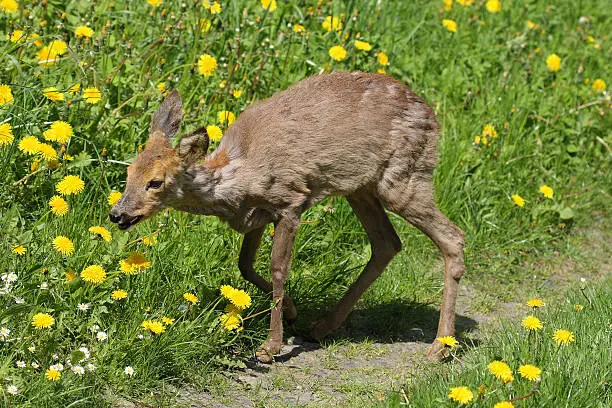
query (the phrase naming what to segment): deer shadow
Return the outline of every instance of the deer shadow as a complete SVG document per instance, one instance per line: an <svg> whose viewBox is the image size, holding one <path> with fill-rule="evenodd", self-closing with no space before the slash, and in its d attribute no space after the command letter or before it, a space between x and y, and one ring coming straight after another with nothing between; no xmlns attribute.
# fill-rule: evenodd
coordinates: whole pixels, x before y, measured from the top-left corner
<svg viewBox="0 0 612 408"><path fill-rule="evenodd" d="M355 309L342 324L340 328L331 334L321 343L317 343L309 338L308 333L311 323L321 316L321 308L306 307L302 308L298 307L298 322L294 325L286 328L286 337L294 336L292 344L282 347L285 351L274 359L278 362L287 362L303 353L311 352L324 347L328 344L339 343L360 343L366 341L385 344L398 343L432 343L436 337L439 315L439 310L430 305L411 301L395 301L377 304ZM478 327L478 322L466 316L456 314L456 330L458 339L473 346L478 345L478 341L467 337Z"/></svg>

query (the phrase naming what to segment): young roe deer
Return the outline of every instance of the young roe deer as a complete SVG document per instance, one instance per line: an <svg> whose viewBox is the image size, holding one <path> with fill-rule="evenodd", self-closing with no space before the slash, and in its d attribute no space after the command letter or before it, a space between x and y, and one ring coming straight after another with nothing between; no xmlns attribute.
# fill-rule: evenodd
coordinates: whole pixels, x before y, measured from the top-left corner
<svg viewBox="0 0 612 408"><path fill-rule="evenodd" d="M437 337L454 335L455 307L458 282L464 272L463 253L464 233L439 211L435 203L432 178L437 159L438 123L431 108L404 84L388 76L358 72L334 72L310 77L247 108L228 129L215 151L207 156L209 141L205 128L183 136L174 148L169 144L178 131L182 115L182 101L177 91L170 93L152 119L149 138L145 148L128 168L125 192L110 213L110 220L125 229L167 207L198 214L218 216L236 230L245 234L239 258L239 268L244 278L271 296L276 305L272 310L269 337L256 354L261 362L270 362L281 349L283 315L288 320L295 320L297 312L291 299L285 295L284 284L289 271L293 244L300 222L301 213L327 196L345 196L362 224L371 243L371 258L357 280L327 317L313 324L311 335L319 340L338 328L363 293L382 272L401 247L401 243L386 213L385 208L401 216L428 236L440 249L445 265L445 283ZM271 284L255 272L253 264L265 227L271 222L275 225L271 263ZM429 349L428 358L439 358L442 345L436 340Z"/></svg>

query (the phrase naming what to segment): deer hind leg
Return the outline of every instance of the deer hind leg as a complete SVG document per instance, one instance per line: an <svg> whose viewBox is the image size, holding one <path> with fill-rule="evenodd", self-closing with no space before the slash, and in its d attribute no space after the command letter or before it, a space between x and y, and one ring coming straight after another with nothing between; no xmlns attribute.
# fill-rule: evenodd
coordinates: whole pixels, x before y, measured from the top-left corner
<svg viewBox="0 0 612 408"><path fill-rule="evenodd" d="M455 334L455 307L459 280L465 272L463 258L464 232L454 224L437 208L434 198L431 172L412 175L405 183L393 183L394 188L386 191L384 201L388 209L402 216L409 222L428 236L438 247L444 260L445 272L443 297L438 328L436 337L451 336ZM442 357L441 352L443 347L436 338L428 353L428 359L438 359Z"/></svg>
<svg viewBox="0 0 612 408"><path fill-rule="evenodd" d="M371 257L360 276L332 311L327 317L313 324L311 336L319 341L338 328L350 312L358 300L365 291L381 274L394 256L401 250L401 242L394 229L383 207L378 199L369 193L357 193L346 197L363 226L371 243Z"/></svg>
<svg viewBox="0 0 612 408"><path fill-rule="evenodd" d="M244 279L251 283L268 295L272 295L272 284L255 272L254 265L256 253L260 245L262 236L266 226L262 227L246 233L243 240L238 263L239 269ZM283 315L288 324L292 324L297 319L297 310L291 298L284 295L283 304Z"/></svg>

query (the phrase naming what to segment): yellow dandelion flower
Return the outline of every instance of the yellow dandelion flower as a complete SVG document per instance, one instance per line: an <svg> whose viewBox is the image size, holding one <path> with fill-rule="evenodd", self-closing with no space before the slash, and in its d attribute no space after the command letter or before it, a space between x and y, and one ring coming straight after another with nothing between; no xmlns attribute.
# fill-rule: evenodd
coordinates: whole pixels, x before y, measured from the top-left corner
<svg viewBox="0 0 612 408"><path fill-rule="evenodd" d="M58 61L58 56L56 53L52 52L51 48L48 46L43 46L37 53L37 57L39 61L38 63L43 66L46 67L52 65L56 62Z"/></svg>
<svg viewBox="0 0 612 408"><path fill-rule="evenodd" d="M276 0L261 0L261 3L262 7L270 12L272 12L277 9L277 4Z"/></svg>
<svg viewBox="0 0 612 408"><path fill-rule="evenodd" d="M16 0L0 0L0 7L4 12L12 14L12 13L16 13L18 10L18 4Z"/></svg>
<svg viewBox="0 0 612 408"><path fill-rule="evenodd" d="M48 87L43 90L43 95L47 98L52 101L62 101L65 99L63 93L62 93L55 87Z"/></svg>
<svg viewBox="0 0 612 408"><path fill-rule="evenodd" d="M228 298L235 306L241 309L245 309L251 306L252 302L251 298L244 290L234 289L228 297Z"/></svg>
<svg viewBox="0 0 612 408"><path fill-rule="evenodd" d="M522 377L532 381L538 380L540 376L542 371L538 367L531 365L524 365L520 366L518 371Z"/></svg>
<svg viewBox="0 0 612 408"><path fill-rule="evenodd" d="M75 29L75 34L77 38L90 38L93 36L94 30L89 27L85 26L80 26Z"/></svg>
<svg viewBox="0 0 612 408"><path fill-rule="evenodd" d="M0 106L7 104L12 104L14 100L11 89L8 85L2 84L0 84Z"/></svg>
<svg viewBox="0 0 612 408"><path fill-rule="evenodd" d="M239 314L230 312L222 315L219 318L223 326L226 330L235 330L240 329L240 328L242 324L242 320Z"/></svg>
<svg viewBox="0 0 612 408"><path fill-rule="evenodd" d="M218 126L214 125L210 125L206 127L206 131L208 136L211 141L215 142L219 142L223 136L223 132L222 131Z"/></svg>
<svg viewBox="0 0 612 408"><path fill-rule="evenodd" d="M370 51L372 48L371 44L368 43L368 42L357 40L355 40L354 45L355 43L355 48L357 48L359 50L366 51Z"/></svg>
<svg viewBox="0 0 612 408"><path fill-rule="evenodd" d="M198 70L200 74L206 77L213 75L217 67L217 62L216 58L208 54L200 55L198 62Z"/></svg>
<svg viewBox="0 0 612 408"><path fill-rule="evenodd" d="M325 30L329 32L332 31L340 31L343 27L342 23L338 17L334 16L327 16L323 22L322 21L322 26Z"/></svg>
<svg viewBox="0 0 612 408"><path fill-rule="evenodd" d="M61 377L61 373L59 370L53 369L49 368L51 369L47 369L45 373L45 377L50 381L58 381Z"/></svg>
<svg viewBox="0 0 612 408"><path fill-rule="evenodd" d="M510 402L506 401L502 401L495 404L493 408L514 408L514 405Z"/></svg>
<svg viewBox="0 0 612 408"><path fill-rule="evenodd" d="M149 331L154 334L160 334L164 332L165 332L165 327L162 322L154 320L144 320L141 325L145 330Z"/></svg>
<svg viewBox="0 0 612 408"><path fill-rule="evenodd" d="M506 383L513 381L513 376L511 368L504 362L500 361L493 361L487 366L491 374L495 375L499 379Z"/></svg>
<svg viewBox="0 0 612 408"><path fill-rule="evenodd" d="M160 83L156 86L159 91L164 92L166 89L166 87L164 83Z"/></svg>
<svg viewBox="0 0 612 408"><path fill-rule="evenodd" d="M57 216L63 216L67 214L69 210L69 206L65 199L57 195L55 195L49 200L48 204L51 208L52 213Z"/></svg>
<svg viewBox="0 0 612 408"><path fill-rule="evenodd" d="M526 317L522 320L522 323L523 327L529 330L534 331L541 329L542 329L543 326L541 322L537 317L531 315Z"/></svg>
<svg viewBox="0 0 612 408"><path fill-rule="evenodd" d="M232 286L228 285L222 285L220 288L221 295L226 298L228 299L235 289Z"/></svg>
<svg viewBox="0 0 612 408"><path fill-rule="evenodd" d="M453 32L457 32L457 23L453 20L447 19L443 19L442 22L442 24L448 31Z"/></svg>
<svg viewBox="0 0 612 408"><path fill-rule="evenodd" d="M341 61L345 59L347 55L347 53L345 49L341 45L337 45L332 47L331 47L328 52L330 57L337 61Z"/></svg>
<svg viewBox="0 0 612 408"><path fill-rule="evenodd" d="M49 162L56 161L58 157L54 147L46 143L39 143L38 148L38 153L42 159Z"/></svg>
<svg viewBox="0 0 612 408"><path fill-rule="evenodd" d="M236 119L235 114L229 111L223 110L218 113L218 121L222 123L226 123L227 121L227 125L231 125L235 120Z"/></svg>
<svg viewBox="0 0 612 408"><path fill-rule="evenodd" d="M152 246L158 242L157 237L157 233L152 233L154 234L148 235L142 238L142 243L147 246Z"/></svg>
<svg viewBox="0 0 612 408"><path fill-rule="evenodd" d="M460 403L466 405L471 401L472 401L474 396L472 392L469 388L464 386L457 387L451 388L449 395L448 393L448 398Z"/></svg>
<svg viewBox="0 0 612 408"><path fill-rule="evenodd" d="M39 147L40 143L38 139L34 136L27 136L21 139L18 146L19 150L26 154L31 155L36 155L39 151Z"/></svg>
<svg viewBox="0 0 612 408"><path fill-rule="evenodd" d="M110 242L112 240L112 236L110 232L104 227L100 226L92 226L87 230L93 234L96 234L103 238L106 242Z"/></svg>
<svg viewBox="0 0 612 408"><path fill-rule="evenodd" d="M21 43L25 41L27 37L27 36L23 30L16 29L9 36L9 41L13 43Z"/></svg>
<svg viewBox="0 0 612 408"><path fill-rule="evenodd" d="M32 321L32 326L38 329L43 328L49 328L54 324L55 320L50 314L44 313L38 313L33 316Z"/></svg>
<svg viewBox="0 0 612 408"><path fill-rule="evenodd" d="M114 300L122 300L128 297L128 292L122 289L117 289L119 290L114 290L111 294L111 298Z"/></svg>
<svg viewBox="0 0 612 408"><path fill-rule="evenodd" d="M458 341L452 336L443 336L445 337L440 337L436 339L440 342L440 343L446 347L453 348L457 346L458 345Z"/></svg>
<svg viewBox="0 0 612 408"><path fill-rule="evenodd" d="M211 14L217 14L221 13L222 9L221 5L218 1L214 1L211 5L208 0L204 0L202 3L203 6L210 11Z"/></svg>
<svg viewBox="0 0 612 408"><path fill-rule="evenodd" d="M474 0L457 0L458 3L463 6L470 6Z"/></svg>
<svg viewBox="0 0 612 408"><path fill-rule="evenodd" d="M25 255L26 251L26 248L22 245L20 244L15 246L10 250L14 253L20 256L21 256Z"/></svg>
<svg viewBox="0 0 612 408"><path fill-rule="evenodd" d="M554 192L552 188L546 185L541 185L543 186L540 186L539 190L544 196L545 197L551 199L553 198Z"/></svg>
<svg viewBox="0 0 612 408"><path fill-rule="evenodd" d="M67 50L67 45L64 41L60 40L53 40L49 45L50 52L57 55L63 55Z"/></svg>
<svg viewBox="0 0 612 408"><path fill-rule="evenodd" d="M72 194L76 195L84 191L85 184L78 176L72 175L68 175L63 178L56 186L56 190L59 194L64 195L72 195Z"/></svg>
<svg viewBox="0 0 612 408"><path fill-rule="evenodd" d="M40 163L38 159L36 157L32 162L30 166L30 170L31 172L35 172L40 167Z"/></svg>
<svg viewBox="0 0 612 408"><path fill-rule="evenodd" d="M486 124L483 128L482 135L483 139L489 137L493 139L495 139L499 136L494 126L490 124Z"/></svg>
<svg viewBox="0 0 612 408"><path fill-rule="evenodd" d="M549 55L546 60L546 64L549 70L553 72L556 72L560 70L561 66L561 59L558 55L553 53L553 54Z"/></svg>
<svg viewBox="0 0 612 408"><path fill-rule="evenodd" d="M145 258L144 255L138 252L131 252L127 258L120 261L120 270L126 274L137 274L149 268L153 264Z"/></svg>
<svg viewBox="0 0 612 408"><path fill-rule="evenodd" d="M579 312L583 310L584 308L584 306L580 304L575 304L574 306L574 310L577 312Z"/></svg>
<svg viewBox="0 0 612 408"><path fill-rule="evenodd" d="M166 325L172 325L174 323L175 319L170 318L166 316L163 316L162 319L162 323L164 323Z"/></svg>
<svg viewBox="0 0 612 408"><path fill-rule="evenodd" d="M69 88L68 92L73 95L77 94L79 92L80 88L80 84L77 83Z"/></svg>
<svg viewBox="0 0 612 408"><path fill-rule="evenodd" d="M543 306L545 305L543 301L539 299L535 298L531 299L525 304L529 307L536 308L544 307Z"/></svg>
<svg viewBox="0 0 612 408"><path fill-rule="evenodd" d="M64 276L65 274L65 280L64 284L66 284L70 282L76 278L76 273L70 268L69 268L65 271Z"/></svg>
<svg viewBox="0 0 612 408"><path fill-rule="evenodd" d="M379 52L377 56L377 61L379 65L386 66L389 64L389 58L387 54L383 52Z"/></svg>
<svg viewBox="0 0 612 408"><path fill-rule="evenodd" d="M197 296L191 293L184 293L183 296L184 299L193 304L195 304L199 302L199 300Z"/></svg>
<svg viewBox="0 0 612 408"><path fill-rule="evenodd" d="M378 68L377 71L377 73L382 74L386 74L386 70L382 68Z"/></svg>
<svg viewBox="0 0 612 408"><path fill-rule="evenodd" d="M12 144L14 139L11 126L9 123L2 123L4 124L0 124L0 147L6 145Z"/></svg>
<svg viewBox="0 0 612 408"><path fill-rule="evenodd" d="M74 253L74 245L72 241L68 238L64 236L58 236L51 242L55 250L66 256L68 256Z"/></svg>
<svg viewBox="0 0 612 408"><path fill-rule="evenodd" d="M450 11L452 9L453 5L453 0L443 0L444 2L444 8L446 11Z"/></svg>
<svg viewBox="0 0 612 408"><path fill-rule="evenodd" d="M90 87L85 89L84 90L82 94L82 95L86 102L90 104L94 104L98 103L101 99L102 95L99 89L95 87Z"/></svg>
<svg viewBox="0 0 612 408"><path fill-rule="evenodd" d="M532 21L528 20L526 23L527 28L531 30L539 28L539 25L536 23Z"/></svg>
<svg viewBox="0 0 612 408"><path fill-rule="evenodd" d="M153 7L157 7L161 5L163 2L163 0L147 0L147 3Z"/></svg>
<svg viewBox="0 0 612 408"><path fill-rule="evenodd" d="M238 99L242 96L243 92L244 91L236 89L232 91L232 94L234 98Z"/></svg>
<svg viewBox="0 0 612 408"><path fill-rule="evenodd" d="M602 79L598 78L593 82L592 89L597 92L604 92L606 89L606 82ZM1 100L0 103L1 105Z"/></svg>
<svg viewBox="0 0 612 408"><path fill-rule="evenodd" d="M520 207L524 207L525 203L525 201L519 194L515 194L511 196L511 198L515 205L519 206Z"/></svg>
<svg viewBox="0 0 612 408"><path fill-rule="evenodd" d="M107 202L110 206L114 206L119 200L121 198L122 194L121 192L111 192L108 197Z"/></svg>
<svg viewBox="0 0 612 408"><path fill-rule="evenodd" d="M552 338L559 345L566 345L575 341L575 338L573 333L567 330L556 330Z"/></svg>
<svg viewBox="0 0 612 408"><path fill-rule="evenodd" d="M84 281L95 284L100 284L104 282L106 278L106 273L100 265L94 264L85 268L80 274L81 277Z"/></svg>
<svg viewBox="0 0 612 408"><path fill-rule="evenodd" d="M500 1L498 0L488 0L486 4L486 8L489 12L494 13L498 13L501 9L502 5Z"/></svg>
<svg viewBox="0 0 612 408"><path fill-rule="evenodd" d="M211 23L210 20L204 18L200 20L200 27L201 33L205 33L209 31L211 27Z"/></svg>
<svg viewBox="0 0 612 408"><path fill-rule="evenodd" d="M294 26L293 24L292 30L296 33L302 34L306 32L306 30L304 26L299 24L295 24Z"/></svg>
<svg viewBox="0 0 612 408"><path fill-rule="evenodd" d="M68 123L64 121L55 121L51 124L49 129L43 132L43 136L46 140L56 142L63 144L68 142L73 133L72 126Z"/></svg>

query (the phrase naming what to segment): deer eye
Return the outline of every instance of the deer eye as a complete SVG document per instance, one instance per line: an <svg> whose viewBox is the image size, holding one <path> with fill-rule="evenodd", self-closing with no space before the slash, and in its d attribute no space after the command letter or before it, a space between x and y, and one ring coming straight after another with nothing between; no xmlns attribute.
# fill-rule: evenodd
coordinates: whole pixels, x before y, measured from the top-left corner
<svg viewBox="0 0 612 408"><path fill-rule="evenodd" d="M150 180L147 184L145 188L145 190L154 189L159 189L163 184L163 180Z"/></svg>

